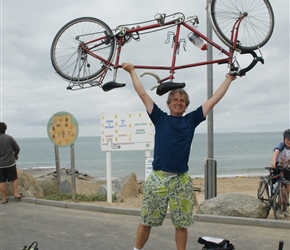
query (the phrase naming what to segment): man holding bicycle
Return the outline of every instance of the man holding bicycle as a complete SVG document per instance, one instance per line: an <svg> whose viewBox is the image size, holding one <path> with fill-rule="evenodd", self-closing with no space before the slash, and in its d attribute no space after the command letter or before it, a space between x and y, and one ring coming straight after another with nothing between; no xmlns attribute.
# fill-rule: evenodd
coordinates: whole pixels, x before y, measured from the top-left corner
<svg viewBox="0 0 290 250"><path fill-rule="evenodd" d="M282 166L285 168L289 168L284 171L284 177L285 179L290 181L290 129L288 129L283 132L283 142L281 142L275 147L272 159L272 166L276 171L277 172L279 170L276 170L277 166ZM288 212L287 211L287 205L283 205L283 214L280 214L281 217L290 217L290 213ZM282 191L283 192L283 196L288 196L290 193L290 185L287 185L287 191L284 187Z"/></svg>
<svg viewBox="0 0 290 250"><path fill-rule="evenodd" d="M154 102L145 90L135 71L134 66L129 63L123 63L121 67L129 73L136 91L144 104L150 118L155 126L155 142L154 153L153 170L145 182L141 213L141 222L138 227L136 240L134 250L142 250L149 237L152 226L161 226L166 215L168 206L169 205L172 222L175 228L175 238L177 250L185 250L187 241L188 233L187 229L193 222L193 188L192 181L188 173L188 162L191 144L196 127L204 120L206 116L221 99L227 91L231 83L236 77L227 74L226 78L211 98L205 102L197 109L184 115L184 113L189 104L189 99L187 93L182 89L173 90L168 94L167 104L171 115L169 115L161 110Z"/></svg>

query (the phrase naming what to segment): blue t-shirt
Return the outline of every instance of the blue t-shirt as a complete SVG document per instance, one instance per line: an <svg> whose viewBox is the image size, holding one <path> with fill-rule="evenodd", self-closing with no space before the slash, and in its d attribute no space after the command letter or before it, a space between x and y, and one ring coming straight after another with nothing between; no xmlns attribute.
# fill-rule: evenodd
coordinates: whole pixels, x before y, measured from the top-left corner
<svg viewBox="0 0 290 250"><path fill-rule="evenodd" d="M166 172L183 173L188 171L188 163L191 145L194 135L195 128L203 121L205 120L203 113L202 106L191 112L182 117L170 116L164 112L154 103L154 106L152 112L149 116L155 126L155 141L153 166L153 170L162 170Z"/></svg>

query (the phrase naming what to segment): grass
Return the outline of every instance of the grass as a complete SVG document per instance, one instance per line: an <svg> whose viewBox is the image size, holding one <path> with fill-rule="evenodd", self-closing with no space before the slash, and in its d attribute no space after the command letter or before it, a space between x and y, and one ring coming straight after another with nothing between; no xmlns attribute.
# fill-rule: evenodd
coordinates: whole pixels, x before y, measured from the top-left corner
<svg viewBox="0 0 290 250"><path fill-rule="evenodd" d="M76 194L75 197L75 201L93 202L96 201L105 201L107 200L107 196L106 195L94 194L88 195L80 194ZM72 194L66 193L56 193L54 194L45 196L45 199L50 200L61 201L68 200L72 200ZM112 199L113 202L117 200L116 196L114 195L113 194Z"/></svg>

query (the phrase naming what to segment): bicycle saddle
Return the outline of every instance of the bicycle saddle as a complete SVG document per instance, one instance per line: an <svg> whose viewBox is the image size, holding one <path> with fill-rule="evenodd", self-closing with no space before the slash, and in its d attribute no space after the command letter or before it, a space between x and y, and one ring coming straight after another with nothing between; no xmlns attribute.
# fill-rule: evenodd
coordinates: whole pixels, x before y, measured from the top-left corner
<svg viewBox="0 0 290 250"><path fill-rule="evenodd" d="M159 85L158 86L156 92L159 96L160 96L174 89L184 88L185 87L185 83L183 82L184 83L170 82L164 82Z"/></svg>
<svg viewBox="0 0 290 250"><path fill-rule="evenodd" d="M102 86L103 91L105 91L106 92L111 90L115 88L123 87L127 84L123 83L119 83L112 81L110 82L108 82L103 85Z"/></svg>

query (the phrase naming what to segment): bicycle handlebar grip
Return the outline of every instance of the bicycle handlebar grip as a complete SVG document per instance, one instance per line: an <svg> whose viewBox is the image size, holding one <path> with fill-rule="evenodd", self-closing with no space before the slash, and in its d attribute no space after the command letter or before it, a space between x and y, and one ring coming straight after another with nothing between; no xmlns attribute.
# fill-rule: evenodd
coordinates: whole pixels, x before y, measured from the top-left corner
<svg viewBox="0 0 290 250"><path fill-rule="evenodd" d="M264 59L262 57L258 57L256 53L252 50L243 50L242 49L241 54L247 54L247 53L252 55L254 59L253 60L248 67L245 68L240 70L238 73L239 76L244 76L246 73L247 72L251 70L257 63L258 62L262 62L260 63L264 64Z"/></svg>

